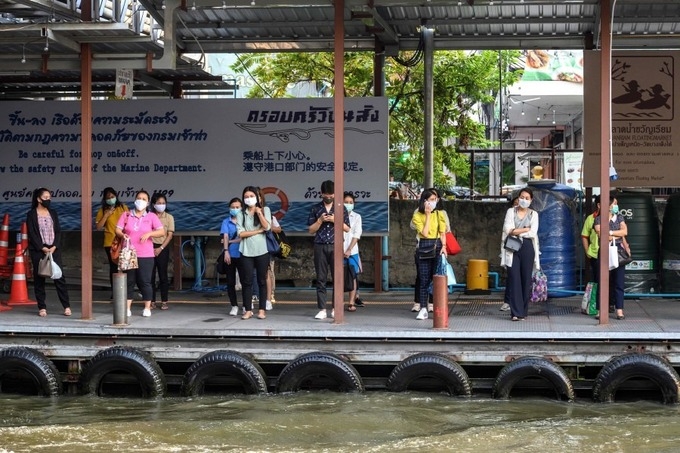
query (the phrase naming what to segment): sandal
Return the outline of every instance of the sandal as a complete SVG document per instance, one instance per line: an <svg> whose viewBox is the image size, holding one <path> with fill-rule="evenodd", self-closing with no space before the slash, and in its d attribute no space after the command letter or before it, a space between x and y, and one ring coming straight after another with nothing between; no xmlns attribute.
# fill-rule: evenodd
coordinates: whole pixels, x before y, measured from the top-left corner
<svg viewBox="0 0 680 453"><path fill-rule="evenodd" d="M64 309L64 311L63 315L67 317L71 316L72 314L70 307L68 307Z"/></svg>
<svg viewBox="0 0 680 453"><path fill-rule="evenodd" d="M512 316L511 319L513 321L519 321L520 319L520 318L516 316Z"/></svg>
<svg viewBox="0 0 680 453"><path fill-rule="evenodd" d="M168 310L169 308L169 307L166 302L162 302L160 306L160 310Z"/></svg>
<svg viewBox="0 0 680 453"><path fill-rule="evenodd" d="M153 300L150 304L150 309L152 310L157 308L156 302L154 301Z"/></svg>
<svg viewBox="0 0 680 453"><path fill-rule="evenodd" d="M355 305L354 304L350 304L347 308L347 311L350 312L355 312L357 309Z"/></svg>
<svg viewBox="0 0 680 453"><path fill-rule="evenodd" d="M42 317L46 317L47 315L46 309L40 309L38 315L38 316Z"/></svg>

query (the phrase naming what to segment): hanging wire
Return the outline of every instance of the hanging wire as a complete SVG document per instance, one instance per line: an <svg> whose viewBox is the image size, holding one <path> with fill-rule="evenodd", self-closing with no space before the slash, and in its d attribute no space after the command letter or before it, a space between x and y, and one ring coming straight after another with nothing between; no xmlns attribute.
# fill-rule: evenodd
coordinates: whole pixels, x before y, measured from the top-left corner
<svg viewBox="0 0 680 453"><path fill-rule="evenodd" d="M405 60L401 58L397 55L391 57L394 61L403 66L408 67L414 67L419 65L422 61L424 57L424 28L421 28L418 46L414 53L409 59Z"/></svg>

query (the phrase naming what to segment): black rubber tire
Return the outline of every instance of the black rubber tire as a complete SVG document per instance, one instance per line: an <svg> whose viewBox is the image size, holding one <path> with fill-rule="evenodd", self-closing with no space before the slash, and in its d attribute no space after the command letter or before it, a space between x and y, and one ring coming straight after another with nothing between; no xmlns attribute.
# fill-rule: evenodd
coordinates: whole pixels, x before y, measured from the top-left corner
<svg viewBox="0 0 680 453"><path fill-rule="evenodd" d="M308 386L315 378L322 379L330 379L333 383L335 389L341 392L363 392L364 388L361 376L351 364L339 356L331 353L317 351L300 355L284 367L278 378L277 385L277 391L281 393L296 392Z"/></svg>
<svg viewBox="0 0 680 453"><path fill-rule="evenodd" d="M217 376L230 376L242 385L244 394L256 394L267 393L267 384L265 374L261 367L251 359L237 352L228 350L217 350L204 355L191 365L185 374L182 383L182 395L187 396L198 396L203 394L206 381Z"/></svg>
<svg viewBox="0 0 680 453"><path fill-rule="evenodd" d="M115 346L98 352L87 364L81 376L81 386L83 394L95 394L102 397L102 385L104 377L108 374L114 372L124 372L133 375L139 383L142 397L147 398L161 397L165 395L166 387L165 377L159 366L150 354L144 351L130 347Z"/></svg>
<svg viewBox="0 0 680 453"><path fill-rule="evenodd" d="M408 357L399 363L392 371L387 381L387 390L394 392L402 392L408 390L410 385L418 379L429 377L443 382L444 388L450 395L471 396L472 392L472 386L469 377L463 368L456 362L450 358L442 354L434 353L419 353Z"/></svg>
<svg viewBox="0 0 680 453"><path fill-rule="evenodd" d="M680 400L680 377L673 367L664 359L654 354L644 354L632 353L613 357L605 364L596 377L593 387L593 399L597 402L614 402L616 392L623 382L632 378L644 378L650 380L659 387L665 404L677 404Z"/></svg>
<svg viewBox="0 0 680 453"><path fill-rule="evenodd" d="M13 347L0 350L0 392L2 392L2 379L7 373L17 372L29 375L31 377L39 396L46 396L50 397L59 395L61 392L61 378L59 372L53 362L46 357L40 352L29 348L21 347Z"/></svg>
<svg viewBox="0 0 680 453"><path fill-rule="evenodd" d="M512 390L517 383L525 378L534 377L541 378L551 383L556 393L558 399L573 401L574 397L574 391L572 382L560 366L545 358L539 357L528 356L519 358L504 366L496 378L492 391L492 397L498 399L508 399Z"/></svg>

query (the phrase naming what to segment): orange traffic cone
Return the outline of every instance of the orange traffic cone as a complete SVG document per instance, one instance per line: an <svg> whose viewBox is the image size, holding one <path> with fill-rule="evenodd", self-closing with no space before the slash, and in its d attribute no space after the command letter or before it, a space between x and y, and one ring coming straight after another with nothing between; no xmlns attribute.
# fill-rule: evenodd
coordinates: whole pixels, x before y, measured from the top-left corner
<svg viewBox="0 0 680 453"><path fill-rule="evenodd" d="M6 301L6 305L10 306L17 305L30 305L37 304L37 302L29 299L26 278L24 258L21 244L19 241L16 248L16 253L14 262L10 298Z"/></svg>
<svg viewBox="0 0 680 453"><path fill-rule="evenodd" d="M27 223L22 221L20 233L21 245L23 252L27 254L28 248L28 240L27 227Z"/></svg>
<svg viewBox="0 0 680 453"><path fill-rule="evenodd" d="M9 231L9 214L5 214L3 220L2 224L0 228L0 265L8 265Z"/></svg>
<svg viewBox="0 0 680 453"><path fill-rule="evenodd" d="M22 222L20 233L21 247L23 251L25 262L26 276L27 280L33 277L32 272L32 267L29 254L28 253L28 243L27 224L26 222Z"/></svg>

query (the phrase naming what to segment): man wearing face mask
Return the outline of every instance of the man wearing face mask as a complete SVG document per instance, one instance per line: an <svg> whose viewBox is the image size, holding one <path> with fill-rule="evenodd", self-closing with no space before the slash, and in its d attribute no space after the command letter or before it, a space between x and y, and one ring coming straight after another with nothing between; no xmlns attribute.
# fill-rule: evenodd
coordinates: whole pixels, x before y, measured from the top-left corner
<svg viewBox="0 0 680 453"><path fill-rule="evenodd" d="M308 220L309 233L314 235L314 263L316 274L317 306L320 311L316 314L315 319L327 319L327 313L326 305L327 297L326 285L329 273L333 276L334 264L334 223L336 218L334 208L334 181L326 180L321 185L322 202L312 207ZM349 218L347 210L343 207L343 231L350 232ZM334 317L333 310L330 317Z"/></svg>

